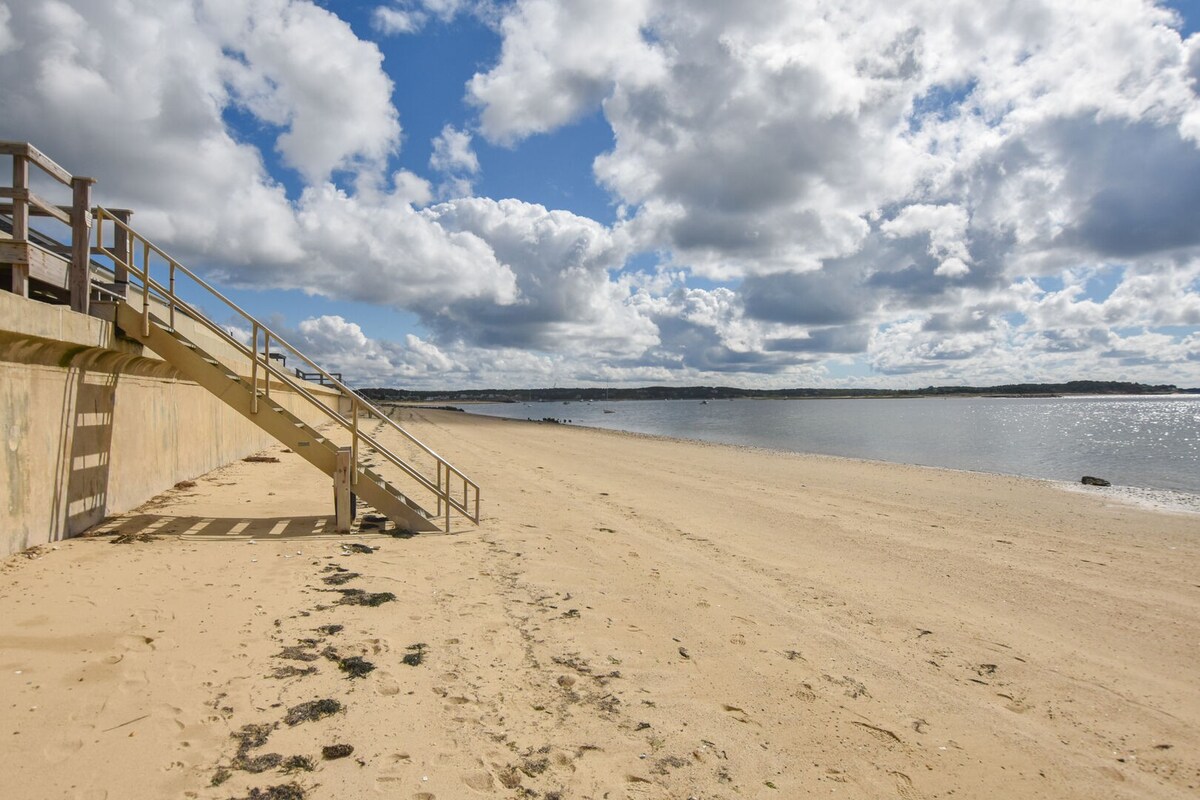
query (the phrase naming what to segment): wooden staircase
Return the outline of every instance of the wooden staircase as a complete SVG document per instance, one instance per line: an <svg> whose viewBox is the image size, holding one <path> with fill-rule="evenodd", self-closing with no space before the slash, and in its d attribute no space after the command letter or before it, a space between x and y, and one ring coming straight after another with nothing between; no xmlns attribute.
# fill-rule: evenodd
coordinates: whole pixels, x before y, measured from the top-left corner
<svg viewBox="0 0 1200 800"><path fill-rule="evenodd" d="M129 275L129 298L107 294L96 302L112 305L114 321L122 333L154 351L184 375L335 480L339 477L339 459L349 456L349 490L394 522L398 529L413 531L450 530L452 512L478 524L480 517L480 492L477 484L370 403L286 341L130 227L120 213L97 207L93 212L95 240L90 252L111 260L114 273ZM249 345L179 295L176 284L185 280L194 295L199 290L244 321L253 334ZM403 458L359 426L360 418L378 419L382 427L400 435L407 458ZM320 388L283 368L278 359L281 354L309 367L304 377L318 376ZM320 421L321 429L286 408L278 399L285 396ZM389 477L363 464L359 455L364 448L380 457ZM433 511L425 508L408 495L415 492L433 496ZM195 338L209 339L220 353L207 351ZM166 273L165 284L153 278L152 270ZM106 242L105 229L112 224L112 245ZM180 328L202 335L187 337ZM403 483L404 491L396 486L393 475Z"/></svg>
<svg viewBox="0 0 1200 800"><path fill-rule="evenodd" d="M338 448L332 441L278 403L265 397L264 389L256 390L244 379L213 356L153 315L150 320L148 333L143 334L143 314L126 302L119 302L116 308L116 323L124 334L138 341L155 352L187 378L202 386L231 408L248 419L332 478L335 473ZM356 465L352 483L355 493L402 529L413 531L430 531L439 529L432 515L370 469Z"/></svg>

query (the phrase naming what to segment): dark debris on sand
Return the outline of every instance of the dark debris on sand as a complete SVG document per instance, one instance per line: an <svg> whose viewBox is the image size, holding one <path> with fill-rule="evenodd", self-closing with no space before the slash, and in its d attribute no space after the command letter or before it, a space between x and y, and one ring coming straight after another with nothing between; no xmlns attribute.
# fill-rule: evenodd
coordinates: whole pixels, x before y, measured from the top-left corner
<svg viewBox="0 0 1200 800"><path fill-rule="evenodd" d="M301 771L306 771L310 772L315 769L315 765L313 761L309 756L299 755L294 755L284 760L282 766L283 772L290 773Z"/></svg>
<svg viewBox="0 0 1200 800"><path fill-rule="evenodd" d="M334 590L342 594L342 598L336 602L342 605L356 605L376 607L386 602L395 601L396 597L392 592L369 593L359 589L338 589Z"/></svg>
<svg viewBox="0 0 1200 800"><path fill-rule="evenodd" d="M304 662L310 662L315 661L319 658L318 654L311 652L312 644L303 643L299 645L285 646L281 652L276 654L275 658L294 660Z"/></svg>
<svg viewBox="0 0 1200 800"><path fill-rule="evenodd" d="M344 630L344 626L340 624L330 624L321 626L316 629L317 632L327 636L336 634Z"/></svg>
<svg viewBox="0 0 1200 800"><path fill-rule="evenodd" d="M322 757L326 760L334 760L344 758L350 756L354 751L353 745L340 743L322 747Z"/></svg>
<svg viewBox="0 0 1200 800"><path fill-rule="evenodd" d="M326 585L338 586L343 585L354 579L361 577L360 573L345 571L339 571L322 579Z"/></svg>
<svg viewBox="0 0 1200 800"><path fill-rule="evenodd" d="M246 797L233 800L305 800L307 795L303 787L293 782L288 784L267 787L262 789L254 787Z"/></svg>
<svg viewBox="0 0 1200 800"><path fill-rule="evenodd" d="M371 547L367 545L359 543L344 543L342 545L342 549L348 553L373 554L378 548Z"/></svg>
<svg viewBox="0 0 1200 800"><path fill-rule="evenodd" d="M138 532L136 533L122 533L113 538L110 543L115 544L129 544L137 542L145 542L156 541L159 537L147 532Z"/></svg>
<svg viewBox="0 0 1200 800"><path fill-rule="evenodd" d="M410 652L403 656L402 660L404 664L415 667L420 665L423 661L427 646L423 643L417 643L407 648Z"/></svg>
<svg viewBox="0 0 1200 800"><path fill-rule="evenodd" d="M284 679L294 677L301 677L314 674L318 671L316 667L311 667L299 668L292 665L288 665L278 668L268 676L275 679Z"/></svg>
<svg viewBox="0 0 1200 800"><path fill-rule="evenodd" d="M342 711L344 707L340 702L334 699L325 698L302 703L289 709L283 721L291 727L306 721L314 721Z"/></svg>
<svg viewBox="0 0 1200 800"><path fill-rule="evenodd" d="M246 724L240 729L230 734L230 737L238 741L238 753L243 756L247 751L263 746L275 728L275 724Z"/></svg>
<svg viewBox="0 0 1200 800"><path fill-rule="evenodd" d="M240 754L233 760L233 768L254 774L258 774L279 767L284 761L283 756L277 753L268 753L252 757L245 754Z"/></svg>
<svg viewBox="0 0 1200 800"><path fill-rule="evenodd" d="M375 665L359 656L349 656L351 657L341 658L337 661L340 670L346 673L349 678L358 678L363 677L376 669Z"/></svg>

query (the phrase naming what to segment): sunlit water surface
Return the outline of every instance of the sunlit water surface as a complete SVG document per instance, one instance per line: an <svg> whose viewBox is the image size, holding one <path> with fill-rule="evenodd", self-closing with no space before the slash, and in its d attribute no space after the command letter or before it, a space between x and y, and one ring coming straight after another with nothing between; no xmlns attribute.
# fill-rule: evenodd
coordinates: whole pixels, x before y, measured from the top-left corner
<svg viewBox="0 0 1200 800"><path fill-rule="evenodd" d="M473 413L520 419L553 417L580 425L731 444L1078 482L1082 475L1096 475L1122 486L1200 494L1200 395L1166 396L1083 396L1056 398L966 398L666 401L477 404L467 408Z"/></svg>

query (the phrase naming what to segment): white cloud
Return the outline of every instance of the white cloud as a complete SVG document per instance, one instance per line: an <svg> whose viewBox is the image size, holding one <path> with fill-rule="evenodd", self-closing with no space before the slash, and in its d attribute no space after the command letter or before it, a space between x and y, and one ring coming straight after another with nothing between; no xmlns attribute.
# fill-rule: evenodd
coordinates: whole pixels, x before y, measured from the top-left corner
<svg viewBox="0 0 1200 800"><path fill-rule="evenodd" d="M396 0L390 5L379 5L372 12L372 27L379 33L386 36L412 34L418 33L432 18L448 23L457 15L468 11L486 20L495 16L495 10L492 3L487 0Z"/></svg>
<svg viewBox="0 0 1200 800"><path fill-rule="evenodd" d="M11 13L6 4L0 2L0 54L16 48L17 44L15 36L9 29L8 24L11 17Z"/></svg>
<svg viewBox="0 0 1200 800"><path fill-rule="evenodd" d="M471 98L482 107L482 131L489 140L506 143L570 122L599 105L617 81L651 84L662 71L663 56L642 37L641 27L647 22L652 3L647 0L616 0L601 4L577 1L564 3L557 0L527 0L517 3L501 23L503 42L499 64L489 72L477 74L467 86Z"/></svg>
<svg viewBox="0 0 1200 800"><path fill-rule="evenodd" d="M357 39L349 25L325 9L298 0L204 0L200 20L213 28L229 56L222 60L223 76L232 90L234 100L264 121L287 129L277 138L277 148L286 162L311 182L327 179L334 170L347 170L376 178L390 154L398 148L400 132L397 114L390 102L392 83L382 69L382 56L374 44Z"/></svg>
<svg viewBox="0 0 1200 800"><path fill-rule="evenodd" d="M473 192L472 177L478 174L480 167L477 156L472 148L470 131L458 130L447 123L432 143L432 152L429 163L431 169L441 173L445 176L438 193L440 197L446 198L469 197Z"/></svg>
<svg viewBox="0 0 1200 800"><path fill-rule="evenodd" d="M469 13L490 23L502 38L498 60L466 86L480 117L435 137L428 178L397 166L401 116L391 102L392 80L378 50L327 9L307 0L131 0L102 7L87 0L0 1L0 138L31 139L71 170L96 173L100 202L137 209L134 224L221 280L247 286L284 287L413 310L426 328L420 336L372 339L344 319L314 317L300 333L365 375L472 385L604 380L821 383L833 359L874 366L885 381L1044 377L1128 371L1200 384L1195 327L1200 325L1200 36L1181 41L1171 14L1139 0L1086 3L1058 0L989 5L970 2L769 0L744 5L663 0L483 2L416 0L379 5L372 17L377 33L397 34ZM481 166L472 136L511 146L599 111L613 129L613 147L592 162L594 175L620 209L614 226L529 202L472 197ZM226 122L233 116L293 171L286 190L266 169L271 159ZM630 273L629 257L651 253L658 265Z"/></svg>
<svg viewBox="0 0 1200 800"><path fill-rule="evenodd" d="M436 171L443 172L476 174L479 170L479 161L471 146L471 134L467 131L458 130L448 123L433 141L433 152L430 159L430 167Z"/></svg>
<svg viewBox="0 0 1200 800"><path fill-rule="evenodd" d="M423 27L425 20L424 15L419 12L412 10L386 6L379 6L374 9L372 16L372 24L375 30L385 35L396 35L416 33Z"/></svg>

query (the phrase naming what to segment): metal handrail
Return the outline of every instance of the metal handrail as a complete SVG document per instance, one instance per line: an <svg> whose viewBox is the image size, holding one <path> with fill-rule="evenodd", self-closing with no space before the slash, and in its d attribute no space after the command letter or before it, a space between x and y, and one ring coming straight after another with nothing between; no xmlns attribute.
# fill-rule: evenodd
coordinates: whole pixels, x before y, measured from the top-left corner
<svg viewBox="0 0 1200 800"><path fill-rule="evenodd" d="M479 523L480 493L478 484L398 424L374 405L328 372L281 336L258 320L107 209L98 207L93 210L96 236L94 252L101 253L143 282L143 335L149 334L151 292L155 293L169 307L169 324L173 327L177 307L252 361L253 405L256 412L258 401L258 370L260 366L266 371L264 397L270 398L270 379L272 374L352 434L352 474L357 482L360 440L375 450L437 497L439 517L444 511L448 529L451 508L475 523ZM274 366L268 356L259 357L258 345L260 330L264 338L264 353L269 353L272 343L286 349L323 376L322 385L337 388L340 397L350 400L350 420L327 405L294 380L287 372ZM252 325L253 344L249 348L198 309L175 293L176 272L182 273ZM370 411L437 463L436 483L415 469L358 427L359 409ZM126 233L128 252L119 255L103 245L103 229L106 219ZM164 286L150 276L150 258L152 253L166 261L169 269L168 286ZM461 503L451 493L451 476L462 481L463 497ZM138 268L135 253L138 241L142 251L142 267Z"/></svg>

